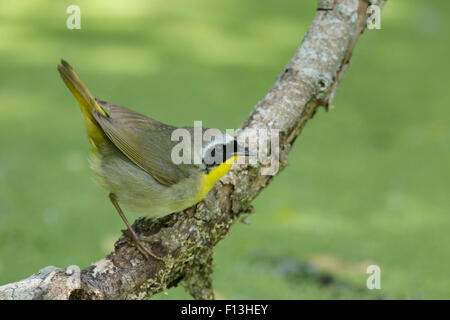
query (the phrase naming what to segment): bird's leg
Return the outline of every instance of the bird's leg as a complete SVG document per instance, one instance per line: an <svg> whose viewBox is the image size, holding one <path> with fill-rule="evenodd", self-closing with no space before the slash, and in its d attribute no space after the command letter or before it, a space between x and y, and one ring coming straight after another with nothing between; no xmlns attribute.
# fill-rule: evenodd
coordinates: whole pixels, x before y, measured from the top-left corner
<svg viewBox="0 0 450 320"><path fill-rule="evenodd" d="M121 208L118 203L116 196L112 192L111 194L110 192L109 197L111 201L114 206L130 232L133 239L138 249L144 256L144 257L148 259L149 255L158 260L163 260L162 258L156 255L144 246L141 241L140 238L133 229L131 225L130 225Z"/></svg>

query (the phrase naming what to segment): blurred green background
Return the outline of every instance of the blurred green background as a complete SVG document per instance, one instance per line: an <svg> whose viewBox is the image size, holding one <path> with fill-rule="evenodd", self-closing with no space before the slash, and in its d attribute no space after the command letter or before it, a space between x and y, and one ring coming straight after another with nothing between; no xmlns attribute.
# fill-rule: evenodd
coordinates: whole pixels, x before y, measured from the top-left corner
<svg viewBox="0 0 450 320"><path fill-rule="evenodd" d="M191 126L194 120L202 120L207 127L237 128L256 103L262 98L293 54L315 14L316 1L269 0L185 1L144 0L0 1L0 285L27 277L48 264L63 267L73 264L85 267L108 253L124 225L108 200L106 191L96 184L87 164L88 144L79 107L56 73L56 66L60 58L68 59L98 98L121 104L170 124ZM239 223L232 228L231 235L219 244L216 251L214 280L217 298L244 299L450 298L450 231L449 168L450 158L449 101L450 3L443 1L389 1L382 13L382 30L366 30L353 53L352 64L341 84L333 104L337 107L327 113L322 109L306 126L290 156L291 165L254 201L255 213L249 216L250 225ZM381 290L369 291L366 287L366 266L377 263L381 269ZM82 30L68 30L66 8L72 4L80 5L82 15ZM181 287L157 295L162 299L190 298Z"/></svg>

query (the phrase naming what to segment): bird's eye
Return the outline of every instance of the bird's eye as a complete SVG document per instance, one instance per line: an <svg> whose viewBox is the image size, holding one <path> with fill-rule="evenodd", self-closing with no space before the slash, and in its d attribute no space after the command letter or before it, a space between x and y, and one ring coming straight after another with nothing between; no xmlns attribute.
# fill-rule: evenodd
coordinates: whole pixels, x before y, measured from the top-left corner
<svg viewBox="0 0 450 320"><path fill-rule="evenodd" d="M223 149L222 156L223 159L221 160L225 163L228 158L227 146L224 143L222 146Z"/></svg>
<svg viewBox="0 0 450 320"><path fill-rule="evenodd" d="M224 162L229 158L232 156L229 151L230 147L224 144L219 144L210 149L209 154L205 157L204 161L206 164L213 165L218 165Z"/></svg>

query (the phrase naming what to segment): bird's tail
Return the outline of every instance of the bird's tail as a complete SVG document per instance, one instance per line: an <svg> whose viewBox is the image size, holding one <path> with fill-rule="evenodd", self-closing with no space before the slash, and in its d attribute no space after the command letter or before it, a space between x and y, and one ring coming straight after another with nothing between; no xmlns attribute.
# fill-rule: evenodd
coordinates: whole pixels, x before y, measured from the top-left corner
<svg viewBox="0 0 450 320"><path fill-rule="evenodd" d="M93 96L74 70L65 60L61 60L61 64L58 66L58 70L64 82L75 98L78 101L86 123L87 133L90 142L96 151L107 139L103 131L95 119L92 114L93 109L97 110L101 114L108 117L108 113L98 104Z"/></svg>

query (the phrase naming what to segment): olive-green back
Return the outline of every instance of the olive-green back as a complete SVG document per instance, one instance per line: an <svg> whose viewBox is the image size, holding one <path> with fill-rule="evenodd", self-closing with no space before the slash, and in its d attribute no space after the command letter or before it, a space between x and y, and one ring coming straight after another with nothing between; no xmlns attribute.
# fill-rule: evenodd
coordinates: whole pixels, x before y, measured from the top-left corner
<svg viewBox="0 0 450 320"><path fill-rule="evenodd" d="M189 172L186 165L177 165L172 162L171 155L172 148L179 142L171 141L171 133L177 128L172 126L166 125L158 121L123 107L96 99L97 103L109 113L106 116L93 109L93 115L109 139L113 142L115 146L133 162L153 177L162 184L170 186L189 176Z"/></svg>

